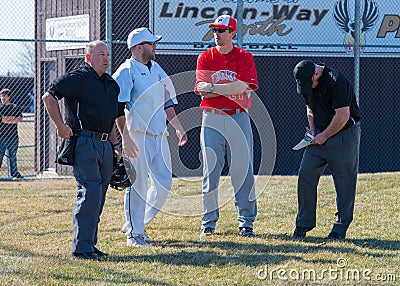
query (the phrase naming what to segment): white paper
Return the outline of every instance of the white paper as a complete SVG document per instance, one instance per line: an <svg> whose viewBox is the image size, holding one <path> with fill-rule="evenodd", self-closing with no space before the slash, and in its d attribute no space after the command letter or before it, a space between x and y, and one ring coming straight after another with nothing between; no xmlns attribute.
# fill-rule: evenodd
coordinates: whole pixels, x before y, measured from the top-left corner
<svg viewBox="0 0 400 286"><path fill-rule="evenodd" d="M314 137L311 133L307 133L303 139L295 146L291 149L295 150L299 150L311 144L311 142L314 138Z"/></svg>

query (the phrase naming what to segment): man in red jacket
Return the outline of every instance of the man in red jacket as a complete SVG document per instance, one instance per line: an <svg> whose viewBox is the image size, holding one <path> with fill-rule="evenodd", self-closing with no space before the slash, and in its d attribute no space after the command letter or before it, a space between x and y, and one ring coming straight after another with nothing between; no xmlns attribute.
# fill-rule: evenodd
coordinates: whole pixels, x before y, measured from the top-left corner
<svg viewBox="0 0 400 286"><path fill-rule="evenodd" d="M239 230L239 235L254 238L253 225L257 212L253 168L253 137L248 110L252 104L251 91L258 89L258 82L255 64L252 54L245 50L233 45L233 40L236 34L237 27L236 20L228 15L220 15L209 27L213 29L216 46L206 51L199 56L197 62L195 92L202 96L200 108L203 112L201 132L201 142L203 161L203 174L202 193L204 212L202 223L202 231L200 237L213 235L219 215L218 202L218 186L221 173L225 163L225 152L227 155L230 174L235 196L235 205L238 212Z"/></svg>

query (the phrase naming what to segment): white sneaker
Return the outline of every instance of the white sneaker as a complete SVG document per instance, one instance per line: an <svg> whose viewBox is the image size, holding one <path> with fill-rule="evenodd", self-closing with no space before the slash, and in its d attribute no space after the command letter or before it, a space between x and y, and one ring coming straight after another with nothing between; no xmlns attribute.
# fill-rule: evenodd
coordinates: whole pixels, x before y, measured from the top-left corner
<svg viewBox="0 0 400 286"><path fill-rule="evenodd" d="M135 236L133 237L127 238L127 246L138 247L150 247L151 245L144 241L144 239L140 236Z"/></svg>
<svg viewBox="0 0 400 286"><path fill-rule="evenodd" d="M148 236L148 235L146 231L144 231L144 233L143 238L145 242L150 243L154 241Z"/></svg>
<svg viewBox="0 0 400 286"><path fill-rule="evenodd" d="M145 231L143 236L143 240L148 243L154 242L153 241L148 235L146 231ZM121 229L122 232L124 233L128 232L128 230L126 226L127 225L123 225L123 227Z"/></svg>

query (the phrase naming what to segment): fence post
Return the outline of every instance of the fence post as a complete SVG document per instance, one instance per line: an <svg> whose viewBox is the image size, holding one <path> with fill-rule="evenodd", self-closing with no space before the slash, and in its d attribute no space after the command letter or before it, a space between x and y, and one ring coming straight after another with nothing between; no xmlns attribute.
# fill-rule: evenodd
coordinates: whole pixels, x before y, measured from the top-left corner
<svg viewBox="0 0 400 286"><path fill-rule="evenodd" d="M237 43L238 47L242 47L243 41L243 0L238 0L237 3L237 34L236 32L237 39Z"/></svg>
<svg viewBox="0 0 400 286"><path fill-rule="evenodd" d="M359 103L359 93L360 71L360 0L355 0L355 35L354 40L355 42L353 50L354 52L354 90L358 105Z"/></svg>
<svg viewBox="0 0 400 286"><path fill-rule="evenodd" d="M110 54L110 61L109 66L107 70L107 73L112 74L112 0L106 0L106 5L105 26L105 37L106 43L108 47Z"/></svg>

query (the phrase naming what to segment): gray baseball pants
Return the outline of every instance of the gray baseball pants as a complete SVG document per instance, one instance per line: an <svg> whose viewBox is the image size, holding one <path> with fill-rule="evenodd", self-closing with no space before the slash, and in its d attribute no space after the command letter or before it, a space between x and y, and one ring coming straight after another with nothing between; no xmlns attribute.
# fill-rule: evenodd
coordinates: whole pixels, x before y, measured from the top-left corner
<svg viewBox="0 0 400 286"><path fill-rule="evenodd" d="M218 189L221 173L225 163L225 155L226 153L229 166L229 172L234 192L234 202L238 215L239 227L252 227L257 214L257 210L254 181L253 166L253 137L249 115L245 112L237 114L231 116L215 114L203 111L203 115L201 131L201 142L203 162L203 171L202 194L204 213L202 220L202 229L207 227L214 228L219 218L218 193Z"/></svg>

